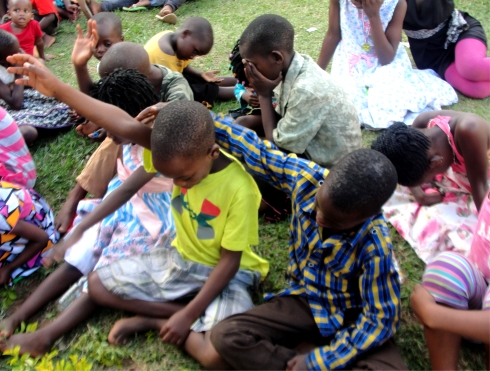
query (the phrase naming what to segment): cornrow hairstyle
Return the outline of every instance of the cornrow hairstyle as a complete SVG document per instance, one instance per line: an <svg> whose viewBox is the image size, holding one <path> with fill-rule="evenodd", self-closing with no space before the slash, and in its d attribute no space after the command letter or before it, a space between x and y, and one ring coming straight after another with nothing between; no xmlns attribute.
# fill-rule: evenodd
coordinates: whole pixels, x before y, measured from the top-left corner
<svg viewBox="0 0 490 371"><path fill-rule="evenodd" d="M208 150L215 142L215 132L213 120L206 107L199 102L191 101L174 101L169 103L160 111L155 120L151 137L152 158L160 162L166 162L178 157L196 159L207 154Z"/></svg>
<svg viewBox="0 0 490 371"><path fill-rule="evenodd" d="M362 216L368 218L380 212L382 205L392 196L397 184L397 174L395 168L388 158L379 152L369 149L359 149L348 154L332 167L328 176L327 191L330 199L334 207L338 210L348 213L360 212Z"/></svg>
<svg viewBox="0 0 490 371"><path fill-rule="evenodd" d="M139 72L135 69L130 69L124 70L119 68L97 82L95 86L90 92L91 96L101 101L117 106L133 117L135 117L144 109L160 101L159 97L145 75Z"/></svg>
<svg viewBox="0 0 490 371"><path fill-rule="evenodd" d="M230 62L229 70L231 70L234 76L238 82L246 87L250 84L249 83L245 73L244 65L242 61L242 58L239 51L239 46L240 40L238 40L232 50L229 56Z"/></svg>
<svg viewBox="0 0 490 371"><path fill-rule="evenodd" d="M283 50L289 53L294 53L294 28L288 20L280 16L273 14L265 14L258 17L250 23L244 31L240 38L240 45L245 47L256 55L265 56L269 55L273 50Z"/></svg>
<svg viewBox="0 0 490 371"><path fill-rule="evenodd" d="M371 148L382 153L392 162L396 169L398 176L398 183L404 186L416 186L421 184L424 175L430 167L430 161L428 157L428 153L431 143L429 138L422 131L409 127L401 122L396 122L387 129L372 143Z"/></svg>

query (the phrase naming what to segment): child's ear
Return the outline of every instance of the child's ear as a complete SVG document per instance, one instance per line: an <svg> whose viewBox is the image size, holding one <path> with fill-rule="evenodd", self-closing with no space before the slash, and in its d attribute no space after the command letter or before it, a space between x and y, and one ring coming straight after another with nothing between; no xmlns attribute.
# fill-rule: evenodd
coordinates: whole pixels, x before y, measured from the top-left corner
<svg viewBox="0 0 490 371"><path fill-rule="evenodd" d="M438 155L433 155L430 159L430 168L433 168L440 165L443 161L444 160L442 156Z"/></svg>
<svg viewBox="0 0 490 371"><path fill-rule="evenodd" d="M216 143L211 146L208 152L211 157L215 160L219 157L220 150L220 146Z"/></svg>
<svg viewBox="0 0 490 371"><path fill-rule="evenodd" d="M272 57L274 60L276 64L281 64L284 60L284 55L279 51L272 51Z"/></svg>
<svg viewBox="0 0 490 371"><path fill-rule="evenodd" d="M124 35L121 35L120 41L122 41L120 42L124 41Z"/></svg>
<svg viewBox="0 0 490 371"><path fill-rule="evenodd" d="M191 31L187 29L185 30L181 33L181 37L184 38L191 36Z"/></svg>

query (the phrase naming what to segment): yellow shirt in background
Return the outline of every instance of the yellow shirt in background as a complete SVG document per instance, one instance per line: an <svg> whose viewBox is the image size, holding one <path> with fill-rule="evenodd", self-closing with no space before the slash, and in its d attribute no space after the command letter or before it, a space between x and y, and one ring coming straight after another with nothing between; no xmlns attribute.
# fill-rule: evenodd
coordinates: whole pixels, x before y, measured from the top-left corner
<svg viewBox="0 0 490 371"><path fill-rule="evenodd" d="M166 67L173 71L182 73L185 68L190 64L191 60L180 60L175 56L170 55L166 53L161 50L158 43L161 37L166 34L173 32L171 31L164 31L155 35L146 43L144 47L148 54L149 55L150 63L154 64L158 64Z"/></svg>
<svg viewBox="0 0 490 371"><path fill-rule="evenodd" d="M254 271L259 271L263 280L269 271L269 263L252 251L251 246L258 246L258 209L261 198L260 192L254 180L236 159L222 151L221 153L233 160L224 170L210 174L194 187L188 190L174 185L172 197L172 212L176 228L176 237L173 244L182 256L186 259L210 266L216 266L221 256L221 247L231 251L243 251L239 268ZM146 150L143 157L146 171L155 172L151 159L151 152Z"/></svg>

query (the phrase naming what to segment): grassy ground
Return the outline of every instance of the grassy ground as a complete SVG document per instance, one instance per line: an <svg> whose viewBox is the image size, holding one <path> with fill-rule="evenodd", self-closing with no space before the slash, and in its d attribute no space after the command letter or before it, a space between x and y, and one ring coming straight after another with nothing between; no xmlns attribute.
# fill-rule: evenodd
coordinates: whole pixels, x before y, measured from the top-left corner
<svg viewBox="0 0 490 371"><path fill-rule="evenodd" d="M210 20L215 31L215 46L210 54L194 61L193 67L201 69L221 69L223 74L228 74L228 53L247 24L258 15L265 13L277 13L289 19L296 29L296 51L309 54L316 60L327 26L328 0L321 0L314 3L304 0L281 1L277 0L198 0L186 2L178 11L179 23L187 17L199 15ZM152 333L137 337L125 348L114 348L107 345L105 337L114 321L126 314L103 311L63 338L55 347L59 352L55 359L66 358L70 353L94 361L93 369L113 369L119 367L130 370L194 369L200 368L192 359L176 348L161 344L156 334ZM75 183L75 176L80 172L96 145L77 136L73 130L68 130L59 135L47 134L31 149L38 167L37 190L46 197L55 210L59 210L69 190ZM410 369L426 369L430 367L422 330L415 320L409 308L408 299L413 286L420 281L424 265L397 233L393 232L395 251L405 278L402 289L403 314L402 321L396 340ZM261 290L277 290L285 284L284 273L287 262L287 223L274 224L262 224L259 252L271 262L271 271ZM73 85L77 84L70 60L71 49L75 38L75 25L63 21L54 44L48 52L59 56L47 65L62 79ZM175 27L158 22L154 17L158 10L139 13L118 13L122 20L126 40L144 44L154 34L165 29L175 29ZM50 271L41 269L38 273L20 283L12 290L0 290L0 319L13 311ZM478 18L486 29L490 31L490 10L486 0L455 1L460 7ZM490 100L473 100L460 95L460 101L452 109L474 112L490 120ZM460 369L483 369L482 347L466 345L461 358ZM41 325L58 314L54 305L50 305L36 319ZM225 112L236 104L229 103L215 106L215 111ZM364 132L363 139L366 146L374 139L375 133ZM0 370L12 369L4 356L0 361ZM305 29L316 26L317 31L309 33ZM95 75L95 62L90 63L91 72ZM85 20L81 19L81 25L85 28Z"/></svg>

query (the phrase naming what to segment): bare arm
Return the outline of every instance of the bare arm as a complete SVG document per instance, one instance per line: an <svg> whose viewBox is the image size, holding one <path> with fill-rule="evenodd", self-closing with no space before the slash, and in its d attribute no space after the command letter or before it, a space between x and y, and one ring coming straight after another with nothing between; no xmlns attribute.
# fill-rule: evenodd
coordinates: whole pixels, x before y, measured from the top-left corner
<svg viewBox="0 0 490 371"><path fill-rule="evenodd" d="M232 251L221 248L221 255L219 260L201 289L194 299L187 304L187 306L172 316L163 327L160 332L160 336L162 337L162 341L178 345L183 344L186 339L192 324L206 309L216 297L220 294L237 272L239 268L242 252L240 251Z"/></svg>
<svg viewBox="0 0 490 371"><path fill-rule="evenodd" d="M340 16L339 0L330 0L329 15L329 20L328 29L326 34L324 38L318 61L318 65L323 69L327 67L332 58L336 48L341 39Z"/></svg>
<svg viewBox="0 0 490 371"><path fill-rule="evenodd" d="M22 108L23 96L24 89L23 86L14 85L12 89L9 85L7 85L0 81L0 98L4 100L11 108L15 110L19 110ZM20 78L20 76L16 76L16 78Z"/></svg>
<svg viewBox="0 0 490 371"><path fill-rule="evenodd" d="M93 211L83 218L79 225L74 229L70 236L53 247L51 255L44 260L44 265L50 265L53 260L60 261L62 260L67 249L75 244L82 236L85 231L106 217L112 214L131 199L132 196L155 176L155 173L147 173L142 165L135 171L114 191L107 196Z"/></svg>
<svg viewBox="0 0 490 371"><path fill-rule="evenodd" d="M466 167L468 179L470 183L474 202L479 211L488 190L488 158L487 154L488 148L488 136L486 124L483 120L479 121L477 116L468 115L462 118L456 127L455 134L455 138L456 144L463 156Z"/></svg>
<svg viewBox="0 0 490 371"><path fill-rule="evenodd" d="M42 37L39 37L35 39L35 44L40 58L44 60L47 58L45 58L44 49L44 43Z"/></svg>
<svg viewBox="0 0 490 371"><path fill-rule="evenodd" d="M480 341L486 344L490 344L490 311L476 310L461 310L448 307L437 304L431 294L422 285L416 285L410 299L412 309L416 314L423 325L432 329L446 331L454 333L464 337Z"/></svg>
<svg viewBox="0 0 490 371"><path fill-rule="evenodd" d="M393 16L385 32L382 26L379 11L383 0L362 0L363 10L368 18L371 26L371 33L375 51L381 65L385 65L392 62L396 54L401 37L403 20L405 16L407 7L406 0L399 0L394 12Z"/></svg>
<svg viewBox="0 0 490 371"><path fill-rule="evenodd" d="M87 24L87 32L84 37L81 27L77 24L77 38L74 45L71 57L72 62L75 69L79 90L86 94L89 94L91 89L95 86L88 71L87 64L92 56L92 50L97 44L98 38L98 34L96 22L90 19Z"/></svg>
<svg viewBox="0 0 490 371"><path fill-rule="evenodd" d="M81 115L99 126L117 135L128 139L146 148L150 149L151 128L147 127L133 118L124 111L113 105L107 104L90 97L62 82L53 75L45 65L32 56L20 54L7 57L8 62L22 67L9 67L8 71L23 76L15 81L16 84L27 85L32 87L47 96L52 96L63 102L75 110Z"/></svg>

